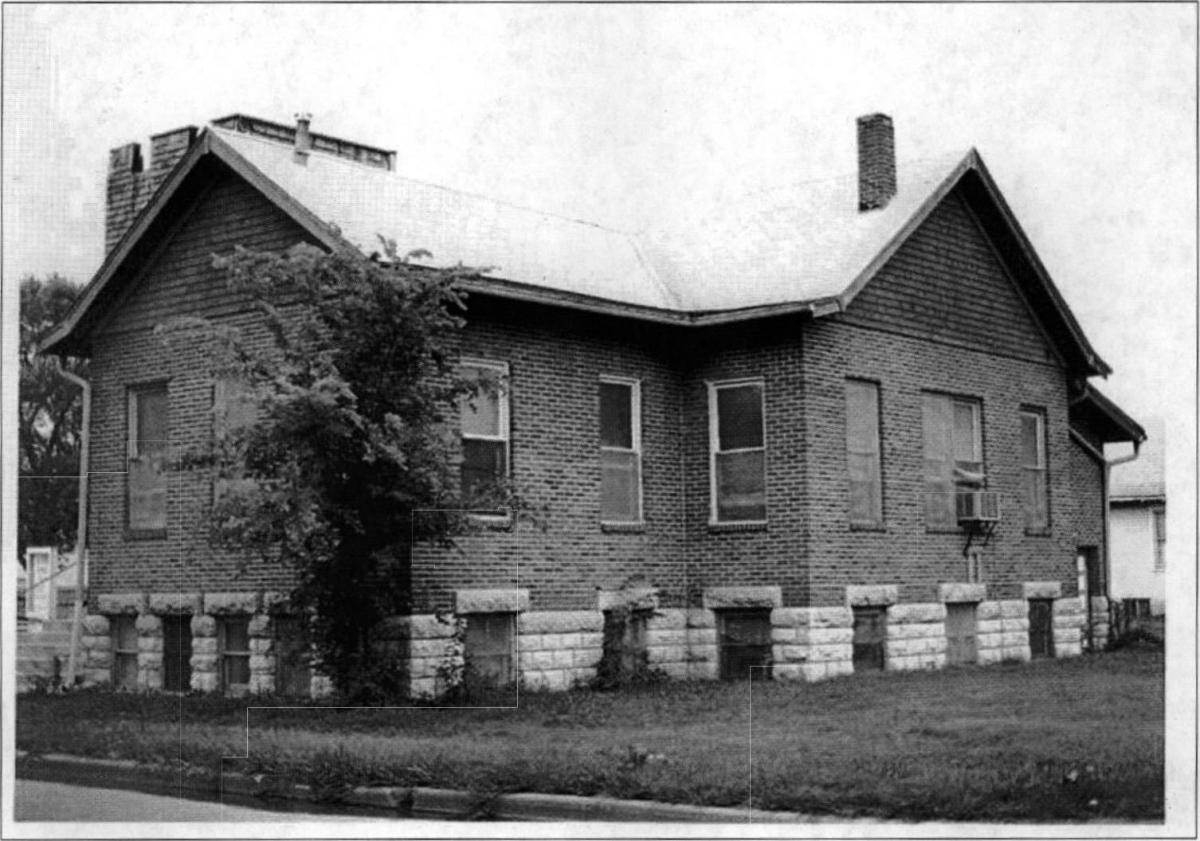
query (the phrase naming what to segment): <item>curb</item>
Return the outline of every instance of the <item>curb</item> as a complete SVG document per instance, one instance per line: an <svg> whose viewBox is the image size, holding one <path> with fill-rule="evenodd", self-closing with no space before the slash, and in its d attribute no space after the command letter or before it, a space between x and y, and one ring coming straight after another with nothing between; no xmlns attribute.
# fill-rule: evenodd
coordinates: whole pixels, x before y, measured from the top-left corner
<svg viewBox="0 0 1200 841"><path fill-rule="evenodd" d="M335 803L324 802L309 785L275 783L265 776L226 772L218 776L196 769L143 765L131 760L98 759L62 754L30 755L23 751L16 751L16 778L70 783L94 787L130 789L156 794L184 794L221 803L229 796L243 801L279 799L311 803L320 810L379 816L382 811L397 817L528 822L573 821L708 823L846 823L845 819L779 812L627 800L614 798L532 793L485 795L466 791L421 787L357 787L347 792Z"/></svg>

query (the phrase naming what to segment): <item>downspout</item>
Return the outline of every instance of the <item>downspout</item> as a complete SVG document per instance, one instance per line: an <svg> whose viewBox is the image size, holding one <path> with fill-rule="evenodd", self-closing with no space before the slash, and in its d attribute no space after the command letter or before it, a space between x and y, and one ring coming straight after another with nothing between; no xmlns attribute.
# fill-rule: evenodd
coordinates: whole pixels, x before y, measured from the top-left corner
<svg viewBox="0 0 1200 841"><path fill-rule="evenodd" d="M1111 574L1110 529L1110 477L1112 467L1135 460L1139 455L1140 442L1133 442L1135 448L1131 454L1108 460L1101 451L1096 448L1073 429L1069 429L1069 436L1103 465L1102 491L1102 529L1103 551L1102 561L1104 570L1104 598L1110 602L1108 589L1110 584ZM1087 605L1088 627L1090 639L1093 619L1091 601L1092 595L1089 591Z"/></svg>
<svg viewBox="0 0 1200 841"><path fill-rule="evenodd" d="M75 602L71 634L71 641L66 680L66 687L74 688L79 667L79 655L83 614L83 600L87 577L87 536L88 480L91 402L91 386L88 381L65 369L60 365L57 372L82 390L82 415L79 472L79 493L77 519Z"/></svg>

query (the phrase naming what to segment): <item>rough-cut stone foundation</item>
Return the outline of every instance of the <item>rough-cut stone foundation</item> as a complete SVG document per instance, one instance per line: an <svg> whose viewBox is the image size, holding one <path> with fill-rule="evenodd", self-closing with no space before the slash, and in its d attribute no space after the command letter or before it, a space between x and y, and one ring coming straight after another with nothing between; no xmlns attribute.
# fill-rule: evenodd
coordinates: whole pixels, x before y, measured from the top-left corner
<svg viewBox="0 0 1200 841"><path fill-rule="evenodd" d="M85 686L91 686L110 682L112 669L112 642L110 634L110 620L102 615L86 615L83 620L80 642L82 657L81 675Z"/></svg>
<svg viewBox="0 0 1200 841"><path fill-rule="evenodd" d="M976 636L977 656L979 664L990 664L1008 660L1028 661L1030 657L1028 633L1028 604L1024 599L999 601L984 601L978 605L976 613Z"/></svg>
<svg viewBox="0 0 1200 841"><path fill-rule="evenodd" d="M276 690L274 643L271 616L260 613L252 616L249 621L248 628L250 652L249 665L250 672L249 692L253 694L267 694Z"/></svg>
<svg viewBox="0 0 1200 841"><path fill-rule="evenodd" d="M464 661L462 642L456 638L457 623L452 616L417 615L396 617L388 620L380 634L380 642L399 653L408 652L408 688L413 698L432 698L445 691L444 676L438 672L444 668L448 670L461 669ZM314 673L312 694L319 697L327 680Z"/></svg>
<svg viewBox="0 0 1200 841"><path fill-rule="evenodd" d="M776 608L771 614L773 653L773 677L777 679L814 681L852 673L853 612L847 607L797 608Z"/></svg>
<svg viewBox="0 0 1200 841"><path fill-rule="evenodd" d="M944 604L938 602L897 604L889 608L887 618L887 635L885 651L887 669L899 671L944 668L946 664L947 641L945 624L946 612Z"/></svg>
<svg viewBox="0 0 1200 841"><path fill-rule="evenodd" d="M163 625L161 617L144 613L138 617L135 624L138 638L138 662L137 685L139 689L148 690L162 689L163 683Z"/></svg>
<svg viewBox="0 0 1200 841"><path fill-rule="evenodd" d="M191 672L191 688L197 692L215 692L220 686L218 668L219 660L216 618L209 615L199 614L192 616L190 624L192 637L192 652L190 660Z"/></svg>
<svg viewBox="0 0 1200 841"><path fill-rule="evenodd" d="M1103 596L1092 596L1091 601L1091 616L1092 642L1093 650L1100 651L1106 646L1110 635L1109 606L1109 600Z"/></svg>
<svg viewBox="0 0 1200 841"><path fill-rule="evenodd" d="M1085 607L1081 598L1057 598L1053 605L1053 626L1055 657L1073 657L1082 655L1083 645L1083 636L1087 620Z"/></svg>
<svg viewBox="0 0 1200 841"><path fill-rule="evenodd" d="M604 613L598 611L566 611L528 612L519 614L517 620L518 637L517 646L522 685L529 690L564 690L586 683L595 677L602 653Z"/></svg>

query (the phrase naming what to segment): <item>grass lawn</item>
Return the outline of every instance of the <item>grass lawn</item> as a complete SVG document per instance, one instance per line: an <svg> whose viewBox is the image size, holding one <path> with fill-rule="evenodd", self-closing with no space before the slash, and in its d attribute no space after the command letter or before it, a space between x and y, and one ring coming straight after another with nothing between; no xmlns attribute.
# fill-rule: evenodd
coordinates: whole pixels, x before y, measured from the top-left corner
<svg viewBox="0 0 1200 841"><path fill-rule="evenodd" d="M344 786L377 784L438 786L489 792L528 791L610 796L723 806L743 806L850 817L992 821L1124 818L1156 822L1164 817L1164 660L1161 652L1139 650L1033 663L921 673L858 675L820 683L662 683L620 692L521 693L519 709L291 709L250 711L250 759L224 766L315 785L333 799ZM154 696L85 691L68 695L23 695L17 702L17 747L27 751L127 758L219 770L222 757L246 751L246 705L289 702L188 696Z"/></svg>

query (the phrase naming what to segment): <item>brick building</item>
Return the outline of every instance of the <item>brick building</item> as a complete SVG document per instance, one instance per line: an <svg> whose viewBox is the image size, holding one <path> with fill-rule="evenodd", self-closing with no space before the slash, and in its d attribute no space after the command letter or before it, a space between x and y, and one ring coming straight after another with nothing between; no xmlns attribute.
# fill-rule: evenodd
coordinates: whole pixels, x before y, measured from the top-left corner
<svg viewBox="0 0 1200 841"><path fill-rule="evenodd" d="M170 315L194 314L256 331L248 303L229 292L211 257L239 245L280 251L298 242L370 252L381 233L440 262L496 267L470 286L470 318L461 338L463 366L501 374L505 388L462 419L463 476L502 470L549 513L544 533L500 521L451 550L419 547L411 569L415 614L391 622L391 633L409 649L413 692L431 694L450 630L435 609L467 617L467 657L532 688L563 688L595 675L605 618L622 605L634 611L631 635L652 665L680 678L743 677L752 664L779 679L817 679L869 668L907 669L1079 654L1089 615L1103 624L1103 443L1144 438L1140 428L1086 382L1109 371L1080 330L975 150L935 160L896 163L891 119L878 113L858 119L859 172L760 195L754 210L718 214L673 235L639 237L400 177L393 152L312 133L305 118L293 127L238 115L154 137L148 169L136 143L112 151L106 259L76 307L44 344L46 352L90 356L93 385L90 611L85 630L89 680L129 686L266 691L321 691L324 682L303 666L294 617L286 616L287 573L264 562L246 567L209 545L203 523L214 492L210 474L173 468L170 454L204 443L229 410L197 344L164 345L153 329ZM1078 565L1093 556L1091 602L1083 596Z"/></svg>

